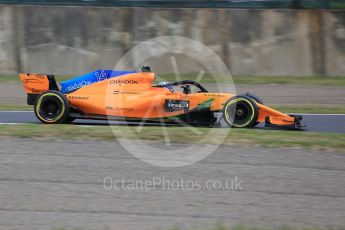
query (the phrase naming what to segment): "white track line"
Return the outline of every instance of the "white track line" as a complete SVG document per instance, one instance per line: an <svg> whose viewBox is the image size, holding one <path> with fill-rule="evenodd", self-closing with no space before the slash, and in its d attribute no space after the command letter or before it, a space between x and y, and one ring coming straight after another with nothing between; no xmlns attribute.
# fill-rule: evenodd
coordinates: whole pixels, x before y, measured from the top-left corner
<svg viewBox="0 0 345 230"><path fill-rule="evenodd" d="M16 125L25 124L27 123L0 123L0 125Z"/></svg>
<svg viewBox="0 0 345 230"><path fill-rule="evenodd" d="M313 116L345 116L345 114L318 114L304 113L289 113L287 114L296 115L305 115L310 116L308 115Z"/></svg>

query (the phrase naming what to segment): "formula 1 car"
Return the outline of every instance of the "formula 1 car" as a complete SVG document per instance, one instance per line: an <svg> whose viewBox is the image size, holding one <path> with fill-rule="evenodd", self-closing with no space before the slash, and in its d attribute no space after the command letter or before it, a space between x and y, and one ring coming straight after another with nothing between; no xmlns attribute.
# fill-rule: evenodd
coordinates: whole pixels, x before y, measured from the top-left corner
<svg viewBox="0 0 345 230"><path fill-rule="evenodd" d="M200 83L190 80L184 80L171 83L165 82L154 85L155 75L148 67L143 67L141 72L130 71L99 70L62 82L59 87L53 75L41 74L19 74L27 95L27 103L34 106L34 113L40 121L47 124L68 123L76 119L95 119L131 121L145 121L165 123L186 123L190 125L200 125L215 126L219 121L215 113L221 113L225 122L229 127L244 128L253 127L264 121L266 126L281 127L296 129L302 129L301 121L302 117L283 113L264 105L261 99L251 93L236 95L229 93L220 93L208 92ZM193 93L191 87L198 89Z"/></svg>

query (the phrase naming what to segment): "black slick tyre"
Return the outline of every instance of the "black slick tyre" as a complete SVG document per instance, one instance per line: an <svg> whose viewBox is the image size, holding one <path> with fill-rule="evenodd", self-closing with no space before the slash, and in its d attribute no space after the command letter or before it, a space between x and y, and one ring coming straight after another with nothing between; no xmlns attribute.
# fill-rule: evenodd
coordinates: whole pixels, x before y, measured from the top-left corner
<svg viewBox="0 0 345 230"><path fill-rule="evenodd" d="M256 102L260 104L264 105L263 100L259 97L254 94L248 92L244 94L239 95L242 96L246 96L252 99ZM253 126L253 127L257 126L260 122L256 122Z"/></svg>
<svg viewBox="0 0 345 230"><path fill-rule="evenodd" d="M223 111L223 116L226 123L229 127L242 128L249 128L254 127L257 123L257 121L259 113L258 108L254 100L249 97L245 96L235 96L227 101L224 106Z"/></svg>
<svg viewBox="0 0 345 230"><path fill-rule="evenodd" d="M43 123L50 124L61 124L67 122L69 117L69 112L70 108L69 103L64 94L58 91L51 90L43 93L39 96L35 102L34 109L35 114L38 119Z"/></svg>

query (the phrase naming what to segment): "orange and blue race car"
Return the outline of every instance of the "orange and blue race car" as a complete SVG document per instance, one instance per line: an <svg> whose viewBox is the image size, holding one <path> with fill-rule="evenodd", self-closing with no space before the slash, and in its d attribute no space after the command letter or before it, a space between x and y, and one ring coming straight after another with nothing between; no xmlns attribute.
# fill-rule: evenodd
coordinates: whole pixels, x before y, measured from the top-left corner
<svg viewBox="0 0 345 230"><path fill-rule="evenodd" d="M219 120L216 115L221 114L227 126L239 128L251 128L262 122L271 127L283 127L293 129L302 129L301 116L286 114L264 105L261 99L250 93L236 95L229 93L220 93L210 92L197 82L189 80L184 80L170 83L164 82L154 85L155 75L148 67L143 67L141 71L130 71L98 70L57 84L54 76L45 74L19 74L27 95L27 103L34 106L34 113L40 121L48 124L69 123L76 119L95 119L129 121L143 121L195 125L217 126Z"/></svg>

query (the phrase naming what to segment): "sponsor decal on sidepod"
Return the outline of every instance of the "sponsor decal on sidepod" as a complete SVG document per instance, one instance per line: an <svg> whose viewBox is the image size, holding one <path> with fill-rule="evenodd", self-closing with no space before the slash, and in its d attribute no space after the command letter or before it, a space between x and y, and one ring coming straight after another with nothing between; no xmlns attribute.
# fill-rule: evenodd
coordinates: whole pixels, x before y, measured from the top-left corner
<svg viewBox="0 0 345 230"><path fill-rule="evenodd" d="M93 82L89 81L80 81L82 82L72 84L68 86L66 90L68 91L72 91L80 88L84 86L89 85Z"/></svg>

